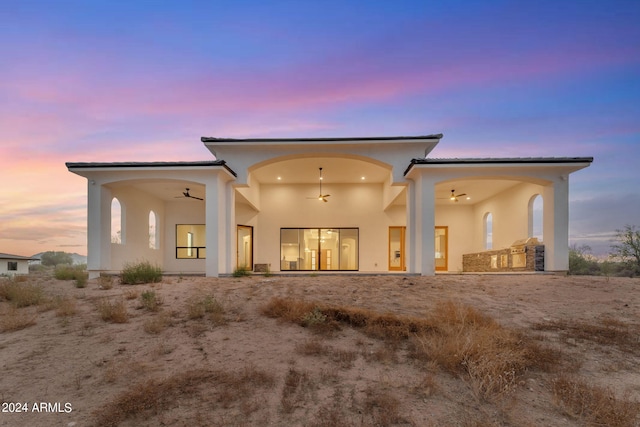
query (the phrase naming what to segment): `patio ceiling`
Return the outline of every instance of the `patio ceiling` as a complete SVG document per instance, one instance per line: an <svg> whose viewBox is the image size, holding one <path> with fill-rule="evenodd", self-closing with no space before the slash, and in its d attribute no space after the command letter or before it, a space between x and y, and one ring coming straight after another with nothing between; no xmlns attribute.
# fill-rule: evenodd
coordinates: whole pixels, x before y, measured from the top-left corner
<svg viewBox="0 0 640 427"><path fill-rule="evenodd" d="M389 180L390 170L366 161L354 159L331 157L315 157L313 158L300 158L275 162L259 168L252 172L251 177L262 184L310 184L318 182L319 174L319 167L323 167L323 183L383 183Z"/></svg>
<svg viewBox="0 0 640 427"><path fill-rule="evenodd" d="M379 166L359 160L328 158L315 158L290 160L274 163L261 168L255 171L253 177L262 184L314 184L318 182L318 167L323 166L323 183L385 183L389 178L389 171ZM459 206L472 205L487 199L520 183L519 181L493 179L477 180L455 180L437 184L435 189L436 205L454 204ZM113 187L122 186L132 186L153 196L166 201L173 202L202 203L201 201L183 197L183 193L188 187L191 195L204 198L205 186L188 181L172 180L138 180L112 184ZM458 194L465 193L471 198L461 197L457 203L448 200L452 189ZM395 203L403 204L403 197Z"/></svg>

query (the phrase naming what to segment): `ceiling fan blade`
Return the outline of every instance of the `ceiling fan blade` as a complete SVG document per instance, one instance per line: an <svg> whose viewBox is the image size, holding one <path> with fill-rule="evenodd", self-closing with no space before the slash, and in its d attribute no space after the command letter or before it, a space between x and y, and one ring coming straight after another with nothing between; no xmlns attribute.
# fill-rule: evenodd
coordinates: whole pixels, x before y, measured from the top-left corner
<svg viewBox="0 0 640 427"><path fill-rule="evenodd" d="M321 198L330 197L330 194L325 194L327 195L322 195L320 196Z"/></svg>
<svg viewBox="0 0 640 427"><path fill-rule="evenodd" d="M461 193L463 194L459 194L454 197L461 197L466 196L466 193Z"/></svg>
<svg viewBox="0 0 640 427"><path fill-rule="evenodd" d="M189 197L194 199L203 201L204 199L199 197L193 196L189 196Z"/></svg>

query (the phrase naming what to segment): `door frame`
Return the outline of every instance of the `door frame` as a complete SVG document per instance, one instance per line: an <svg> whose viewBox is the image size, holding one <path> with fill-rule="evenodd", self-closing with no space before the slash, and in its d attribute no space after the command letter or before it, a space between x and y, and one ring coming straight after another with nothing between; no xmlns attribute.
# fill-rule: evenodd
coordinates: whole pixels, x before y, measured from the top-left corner
<svg viewBox="0 0 640 427"><path fill-rule="evenodd" d="M388 271L406 271L406 226L389 226L388 231ZM400 266L396 267L391 267L391 235L392 231L397 229L401 230L400 231Z"/></svg>
<svg viewBox="0 0 640 427"><path fill-rule="evenodd" d="M241 266L253 270L254 249L253 247L254 237L253 230L253 226L237 224L236 233L236 267L239 268L241 267L239 261L241 247L240 249L239 244L240 230L249 230L250 241L249 258L249 262L247 266Z"/></svg>
<svg viewBox="0 0 640 427"><path fill-rule="evenodd" d="M445 242L445 252L444 250L445 255L444 259L445 261L445 265L440 267L437 266L435 260L434 261L435 270L438 271L448 271L449 248L448 234L448 226L435 226L434 234L435 236L435 230L441 229L444 230ZM435 251L435 240L434 242L434 253Z"/></svg>

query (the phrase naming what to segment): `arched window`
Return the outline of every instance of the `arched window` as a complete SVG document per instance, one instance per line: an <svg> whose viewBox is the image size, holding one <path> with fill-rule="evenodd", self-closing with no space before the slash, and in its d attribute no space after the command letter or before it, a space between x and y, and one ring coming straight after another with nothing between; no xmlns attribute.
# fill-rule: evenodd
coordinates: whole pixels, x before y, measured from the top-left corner
<svg viewBox="0 0 640 427"><path fill-rule="evenodd" d="M152 209L149 213L149 248L154 249L159 249L159 243L158 222L157 215Z"/></svg>
<svg viewBox="0 0 640 427"><path fill-rule="evenodd" d="M529 199L528 212L528 237L535 237L542 241L543 233L543 199L541 195L537 194Z"/></svg>
<svg viewBox="0 0 640 427"><path fill-rule="evenodd" d="M111 203L111 243L122 244L124 243L123 223L123 211L122 206L119 200L115 196Z"/></svg>
<svg viewBox="0 0 640 427"><path fill-rule="evenodd" d="M491 212L487 212L483 218L483 245L485 250L489 250L492 249L493 233L493 221Z"/></svg>

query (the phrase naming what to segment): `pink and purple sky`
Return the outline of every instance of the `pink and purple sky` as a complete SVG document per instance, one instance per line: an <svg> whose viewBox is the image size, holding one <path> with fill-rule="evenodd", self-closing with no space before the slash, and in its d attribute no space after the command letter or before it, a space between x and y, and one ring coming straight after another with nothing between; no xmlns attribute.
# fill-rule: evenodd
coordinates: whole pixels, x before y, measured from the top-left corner
<svg viewBox="0 0 640 427"><path fill-rule="evenodd" d="M103 161L206 160L212 157L199 140L201 136L245 138L420 135L443 132L445 136L431 157L594 156L593 166L572 175L570 186L570 244L589 244L596 255L607 253L616 228L640 223L640 0L424 1L281 1L3 0L0 4L0 252L27 255L53 249L86 254L86 180L66 171L65 161Z"/></svg>

